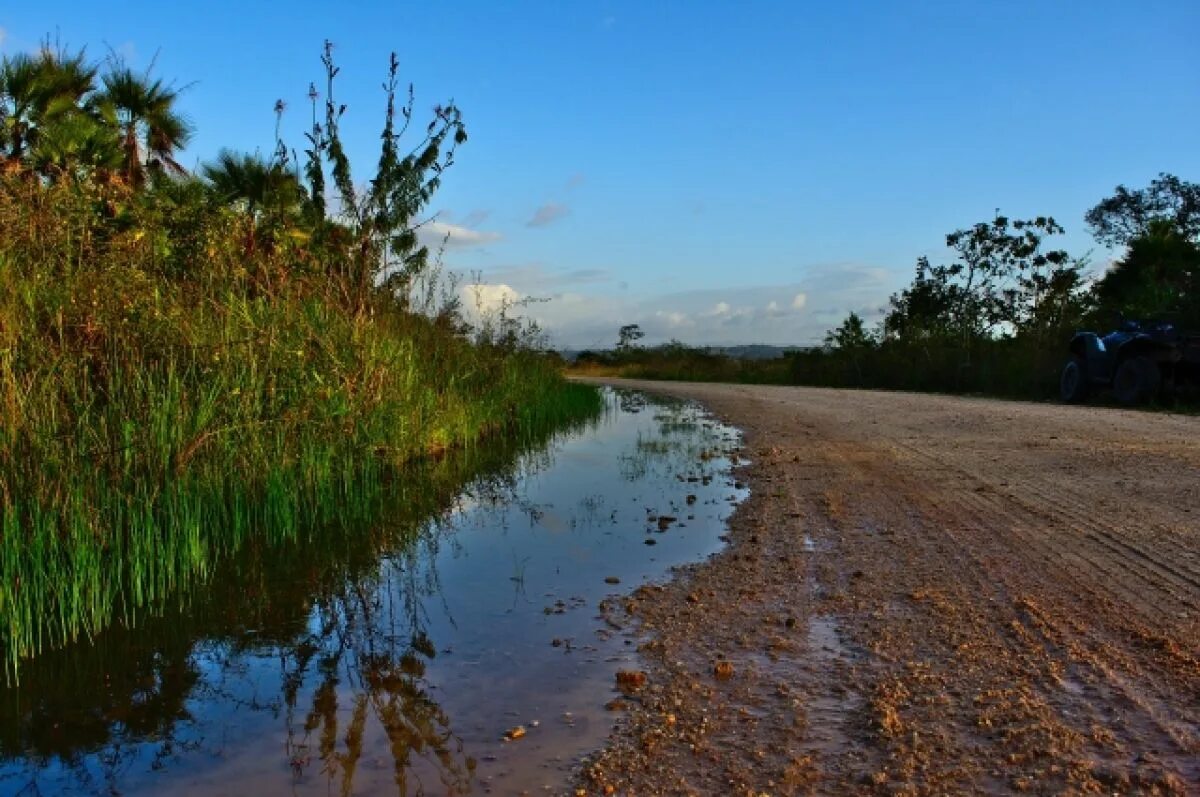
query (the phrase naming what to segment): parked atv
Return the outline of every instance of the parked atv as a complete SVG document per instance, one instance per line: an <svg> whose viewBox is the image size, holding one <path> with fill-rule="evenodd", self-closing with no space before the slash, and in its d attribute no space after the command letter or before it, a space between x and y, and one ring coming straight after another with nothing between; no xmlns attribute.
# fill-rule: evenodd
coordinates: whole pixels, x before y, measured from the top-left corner
<svg viewBox="0 0 1200 797"><path fill-rule="evenodd" d="M1060 395L1064 402L1077 403L1085 400L1095 387L1109 387L1118 402L1131 405L1172 394L1176 387L1186 384L1200 385L1200 335L1182 333L1169 323L1127 321L1117 330L1102 336L1092 332L1077 332L1069 344L1071 358L1064 367L1060 379Z"/></svg>

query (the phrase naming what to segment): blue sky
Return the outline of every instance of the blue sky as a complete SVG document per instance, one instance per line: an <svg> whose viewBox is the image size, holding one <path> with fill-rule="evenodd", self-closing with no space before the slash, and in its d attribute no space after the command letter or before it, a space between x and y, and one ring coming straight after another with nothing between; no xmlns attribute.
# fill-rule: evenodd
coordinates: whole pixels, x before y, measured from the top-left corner
<svg viewBox="0 0 1200 797"><path fill-rule="evenodd" d="M30 49L48 33L100 57L110 49L143 67L157 54L156 73L187 86L182 105L198 128L184 164L211 158L221 146L271 151L276 98L287 101L286 136L297 149L303 144L309 81L320 79L319 51L325 37L337 44L340 101L349 105L344 127L362 181L375 157L382 104L380 84L390 51L399 52L403 78L416 84L418 113L452 96L463 109L470 135L434 204L440 228L453 234L446 264L465 274L483 274L482 300L550 298L525 307L561 345L610 345L620 324L641 323L651 342L673 337L695 344L811 344L852 309L874 318L889 294L908 282L917 256L944 257L944 233L991 217L997 207L1010 216L1053 215L1069 230L1061 244L1102 264L1111 254L1093 245L1081 215L1120 183L1142 187L1161 170L1200 180L1200 2L1169 2L685 2L233 3L7 3L0 10L0 52Z"/></svg>

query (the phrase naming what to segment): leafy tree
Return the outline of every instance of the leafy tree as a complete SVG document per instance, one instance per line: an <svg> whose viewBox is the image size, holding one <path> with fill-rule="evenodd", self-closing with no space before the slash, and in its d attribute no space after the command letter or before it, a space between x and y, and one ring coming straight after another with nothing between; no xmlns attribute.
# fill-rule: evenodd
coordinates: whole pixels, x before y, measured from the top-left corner
<svg viewBox="0 0 1200 797"><path fill-rule="evenodd" d="M1190 328L1200 328L1200 246L1186 237L1177 225L1165 219L1150 222L1148 231L1130 241L1126 253L1096 284L1099 323L1106 324L1118 316L1146 319L1168 318Z"/></svg>
<svg viewBox="0 0 1200 797"><path fill-rule="evenodd" d="M855 378L854 385L864 385L862 358L877 347L877 339L866 328L862 318L856 312L851 312L837 329L829 330L824 339L825 350L852 366Z"/></svg>
<svg viewBox="0 0 1200 797"><path fill-rule="evenodd" d="M1119 184L1111 197L1106 198L1086 213L1085 220L1098 241L1109 246L1129 245L1136 239L1150 235L1155 224L1165 224L1186 241L1200 241L1200 184L1187 182L1167 173L1161 174L1145 188L1132 191ZM1162 235L1161 226L1156 234Z"/></svg>
<svg viewBox="0 0 1200 797"><path fill-rule="evenodd" d="M851 312L837 329L829 330L824 339L825 348L846 351L862 350L872 348L875 344L875 338L865 327L863 319L856 312Z"/></svg>
<svg viewBox="0 0 1200 797"><path fill-rule="evenodd" d="M623 352L627 352L637 347L637 341L643 339L645 335L638 324L627 324L619 328L618 335L617 349Z"/></svg>
<svg viewBox="0 0 1200 797"><path fill-rule="evenodd" d="M1052 285L1078 286L1081 264L1072 260L1065 250L1042 251L1043 238L1065 232L1053 218L1040 216L1030 220L1011 220L999 214L991 223L979 223L967 230L958 230L948 235L945 242L959 254L959 261L950 267L952 272L961 277L965 305L960 310L965 325L975 327L969 331L977 334L987 334L1004 324L1005 331L1016 332L1026 327L1034 317Z"/></svg>
<svg viewBox="0 0 1200 797"><path fill-rule="evenodd" d="M952 331L964 325L959 313L966 302L963 288L954 282L957 272L946 266L931 266L927 258L923 257L918 260L915 277L911 285L889 299L890 308L882 321L882 333L885 339L904 340L919 340L949 336Z"/></svg>
<svg viewBox="0 0 1200 797"><path fill-rule="evenodd" d="M1064 232L1053 218L1040 216L1029 220L1013 220L999 214L992 220L947 234L946 245L957 253L957 258L949 264L933 266L925 257L918 261L917 273L911 286L890 299L891 308L883 323L885 337L911 339L954 336L964 345L999 334L1016 334L1036 328L1059 315L1067 299L1080 295L1082 287L1082 262L1073 259L1062 249L1043 251L1044 238Z"/></svg>

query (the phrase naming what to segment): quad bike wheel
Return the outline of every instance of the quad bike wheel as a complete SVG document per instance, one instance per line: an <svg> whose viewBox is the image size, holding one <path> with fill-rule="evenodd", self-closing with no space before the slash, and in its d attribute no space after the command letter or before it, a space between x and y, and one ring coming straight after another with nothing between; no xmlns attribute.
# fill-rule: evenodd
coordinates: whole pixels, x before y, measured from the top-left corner
<svg viewBox="0 0 1200 797"><path fill-rule="evenodd" d="M1113 394L1118 401L1127 405L1134 405L1146 402L1157 394L1161 383L1161 375L1157 363L1144 356L1133 356L1124 360L1119 364L1113 380Z"/></svg>
<svg viewBox="0 0 1200 797"><path fill-rule="evenodd" d="M1090 388L1085 359L1074 355L1065 365L1060 376L1060 398L1067 403L1081 403L1087 399Z"/></svg>

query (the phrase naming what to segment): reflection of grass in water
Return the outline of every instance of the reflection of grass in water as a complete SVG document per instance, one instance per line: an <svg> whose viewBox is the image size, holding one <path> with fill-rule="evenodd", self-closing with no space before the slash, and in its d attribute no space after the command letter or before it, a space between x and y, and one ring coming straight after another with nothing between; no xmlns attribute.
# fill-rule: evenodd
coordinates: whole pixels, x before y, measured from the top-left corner
<svg viewBox="0 0 1200 797"><path fill-rule="evenodd" d="M655 455L664 456L670 453L673 448L677 448L676 444L670 441L662 439L645 439L640 437L635 444L636 449L640 452L644 452L650 455Z"/></svg>
<svg viewBox="0 0 1200 797"><path fill-rule="evenodd" d="M37 781L51 761L59 761L84 791L119 791L119 779L139 755L155 768L166 766L206 739L205 728L192 727L189 706L210 704L280 715L287 729L288 762L298 774L320 769L348 795L372 728L383 728L400 792L415 787L413 764L435 770L446 791L465 792L473 767L446 714L421 684L425 668L437 651L425 632L423 602L441 590L433 563L440 547L454 536L442 533L466 481L469 493L498 497L512 489L514 474L549 462L513 444L498 444L414 464L362 509L333 516L328 523L308 526L276 545L256 536L218 563L206 588L176 593L159 616L146 618L137 630L118 623L92 642L51 651L24 664L21 685L0 690L0 759L10 771L0 776L0 792L22 780ZM273 696L256 677L252 703L237 692L238 677L251 678L246 662L266 656L280 660L279 695ZM544 444L549 430L527 436L524 446Z"/></svg>
<svg viewBox="0 0 1200 797"><path fill-rule="evenodd" d="M203 450L184 468L177 461L178 440L131 440L138 453L102 455L94 468L73 461L57 466L41 457L42 473L7 474L4 505L0 510L0 646L6 679L18 675L21 660L81 638L93 639L116 620L129 626L163 610L174 595L208 581L218 562L250 541L271 545L303 539L305 527L339 521L365 521L397 477L392 453L358 449L361 430L333 436L298 435L298 439L265 444L247 429L203 438ZM600 410L596 391L575 384L546 390L535 406L520 406L507 421L514 436L536 439L547 429L572 418L594 416ZM184 435L170 410L189 401L182 395L165 397L151 408L164 413L147 424L145 434ZM229 462L257 461L264 446L287 452L275 461L248 469L226 467ZM122 458L124 464L110 468L112 457ZM225 400L213 396L214 407Z"/></svg>
<svg viewBox="0 0 1200 797"><path fill-rule="evenodd" d="M628 481L640 481L659 469L679 471L685 469L698 470L701 476L710 470L709 463L725 449L725 442L720 424L701 420L704 414L694 404L678 401L674 401L666 406L658 407L654 418L656 425L652 433L639 432L631 450L619 455L619 472Z"/></svg>

